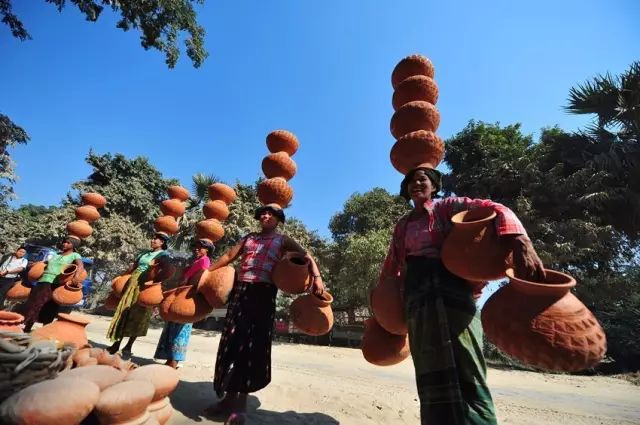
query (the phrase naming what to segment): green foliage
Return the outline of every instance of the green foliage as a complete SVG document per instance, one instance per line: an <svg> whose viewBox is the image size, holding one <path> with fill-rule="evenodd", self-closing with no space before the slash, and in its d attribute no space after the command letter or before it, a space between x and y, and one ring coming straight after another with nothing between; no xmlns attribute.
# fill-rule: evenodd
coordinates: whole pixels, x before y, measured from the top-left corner
<svg viewBox="0 0 640 425"><path fill-rule="evenodd" d="M18 144L25 144L29 141L29 137L24 129L12 122L6 115L0 114L0 207L5 206L8 200L14 198L13 185L17 179L14 169L14 163L9 154L8 149ZM2 10L2 0L0 0L0 13Z"/></svg>

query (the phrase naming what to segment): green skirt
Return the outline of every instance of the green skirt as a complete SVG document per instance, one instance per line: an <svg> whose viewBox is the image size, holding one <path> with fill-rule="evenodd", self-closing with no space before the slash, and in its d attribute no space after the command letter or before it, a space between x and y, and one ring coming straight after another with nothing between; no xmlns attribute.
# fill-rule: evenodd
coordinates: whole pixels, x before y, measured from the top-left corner
<svg viewBox="0 0 640 425"><path fill-rule="evenodd" d="M133 337L146 336L151 315L151 309L147 308L138 305L137 302L140 291L139 279L143 272L134 272L131 276L113 317L106 336L112 341L117 341L121 340L125 337Z"/></svg>
<svg viewBox="0 0 640 425"><path fill-rule="evenodd" d="M410 348L415 369L422 424L473 425L497 425L494 406L486 381L486 367L482 351L483 335L479 314L470 288L464 280L450 273L442 264L441 260L422 257L407 257L407 272L405 282L405 313L408 325Z"/></svg>

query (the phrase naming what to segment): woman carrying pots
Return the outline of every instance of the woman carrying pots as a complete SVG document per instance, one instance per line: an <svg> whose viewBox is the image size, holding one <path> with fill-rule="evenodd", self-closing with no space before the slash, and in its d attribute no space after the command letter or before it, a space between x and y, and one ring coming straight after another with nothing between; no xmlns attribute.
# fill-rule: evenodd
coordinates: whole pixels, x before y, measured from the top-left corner
<svg viewBox="0 0 640 425"><path fill-rule="evenodd" d="M33 325L36 321L46 324L51 323L56 317L61 307L53 300L53 290L63 284L58 282L59 275L63 272L65 267L71 264L76 264L76 273L81 272L84 267L80 255L76 251L80 245L81 239L75 236L69 235L64 238L61 243L61 253L53 256L46 261L47 265L42 275L34 285L25 304L20 309L25 317L24 328L24 332L30 332Z"/></svg>
<svg viewBox="0 0 640 425"><path fill-rule="evenodd" d="M413 202L413 210L399 220L395 227L387 256L382 268L380 279L397 278L403 280L404 293L403 298L411 353L414 364L420 404L421 424L460 424L489 425L497 423L493 401L486 382L486 367L482 351L483 337L479 311L476 304L472 285L448 271L440 259L442 244L452 228L450 217L461 211L483 207L493 208L497 215L495 220L498 237L513 253L513 261L516 275L527 280L543 281L544 275L543 265L532 245L523 226L513 212L501 204L486 200L452 197L435 201L431 198L441 189L441 173L429 167L419 166L407 173L401 184L401 196Z"/></svg>
<svg viewBox="0 0 640 425"><path fill-rule="evenodd" d="M238 277L230 294L225 324L219 345L215 368L214 388L218 396L224 398L204 411L206 416L229 415L226 424L244 424L246 416L246 406L248 394L266 387L271 382L271 347L275 313L277 288L271 281L271 272L276 263L289 251L304 254L309 261L310 273L313 280L310 290L319 295L325 290L317 265L309 253L291 238L277 232L278 225L285 222L284 210L278 204L268 204L257 209L254 216L259 222L261 231L249 234L211 265L211 271L227 265L240 258Z"/></svg>
<svg viewBox="0 0 640 425"><path fill-rule="evenodd" d="M107 332L107 336L113 343L108 349L109 353L114 354L119 351L122 340L126 337L130 337L122 351L123 355L130 356L132 347L137 337L146 335L151 315L151 309L138 305L137 303L141 288L146 280L146 273L152 261L158 262L160 267L170 259L166 252L168 246L169 236L163 232L156 232L151 239L150 244L151 249L140 254L125 274L131 274L123 292Z"/></svg>
<svg viewBox="0 0 640 425"><path fill-rule="evenodd" d="M166 360L165 364L176 369L179 362L185 360L188 345L192 329L192 323L185 324L172 322L167 322L164 327L154 356L157 359ZM214 250L214 244L208 239L200 239L196 241L194 253L195 258L193 262L186 270L182 278L182 283L178 286L188 285L192 278L210 267L210 259Z"/></svg>

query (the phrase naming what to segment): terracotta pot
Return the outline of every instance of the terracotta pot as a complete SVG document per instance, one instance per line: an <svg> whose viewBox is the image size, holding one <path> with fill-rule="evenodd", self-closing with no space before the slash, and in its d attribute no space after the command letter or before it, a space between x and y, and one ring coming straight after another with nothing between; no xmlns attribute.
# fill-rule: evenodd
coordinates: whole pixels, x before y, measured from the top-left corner
<svg viewBox="0 0 640 425"><path fill-rule="evenodd" d="M58 378L74 378L83 379L95 383L100 389L102 391L124 380L128 373L107 365L96 365L72 369L68 369L61 372L58 376Z"/></svg>
<svg viewBox="0 0 640 425"><path fill-rule="evenodd" d="M26 285L22 280L18 280L7 292L5 298L10 301L22 301L27 300L31 291L31 287Z"/></svg>
<svg viewBox="0 0 640 425"><path fill-rule="evenodd" d="M422 75L433 78L435 74L435 69L431 61L427 58L421 55L411 55L404 58L396 65L392 73L392 85L394 89L397 89L401 82L412 76L418 75Z"/></svg>
<svg viewBox="0 0 640 425"><path fill-rule="evenodd" d="M204 216L208 219L216 219L220 221L223 221L227 219L229 215L229 209L227 205L224 201L221 200L207 201L203 207L203 212Z"/></svg>
<svg viewBox="0 0 640 425"><path fill-rule="evenodd" d="M154 223L154 229L158 232L163 232L172 235L176 233L179 227L177 222L175 218L169 215L165 215L157 218Z"/></svg>
<svg viewBox="0 0 640 425"><path fill-rule="evenodd" d="M160 283L156 283L152 282L146 282L144 286L140 292L138 297L137 304L144 307L153 307L161 304L163 300L163 296L162 287Z"/></svg>
<svg viewBox="0 0 640 425"><path fill-rule="evenodd" d="M160 312L162 318L166 321L181 323L194 323L204 319L213 309L208 303L202 294L197 293L195 287L187 285L175 288L175 297L167 308L161 305ZM163 305L168 301L166 296L162 303Z"/></svg>
<svg viewBox="0 0 640 425"><path fill-rule="evenodd" d="M7 398L0 406L0 416L3 424L49 425L53 424L66 425L78 425L87 417L97 403L100 396L100 391L97 385L87 380L75 378L58 378L43 381L29 386Z"/></svg>
<svg viewBox="0 0 640 425"><path fill-rule="evenodd" d="M82 301L83 297L82 286L76 286L70 283L67 283L56 288L53 292L52 297L54 301L58 304L62 306L72 306L77 304Z"/></svg>
<svg viewBox="0 0 640 425"><path fill-rule="evenodd" d="M131 274L123 274L125 275L118 276L112 280L112 293L119 299L122 295L131 276Z"/></svg>
<svg viewBox="0 0 640 425"><path fill-rule="evenodd" d="M484 207L461 212L452 217L453 228L443 243L441 254L442 260L447 269L454 274L467 280L478 281L496 280L504 277L506 269L510 267L511 261L511 251L498 238L495 228L495 221L496 213L492 208Z"/></svg>
<svg viewBox="0 0 640 425"><path fill-rule="evenodd" d="M510 279L510 283L502 287L488 299L482 310L481 316L484 330L488 339L504 352L528 365L554 371L573 372L590 368L598 364L604 357L606 350L606 336L596 318L570 291L577 282L570 276L556 271L546 270L546 279L544 283L530 282L513 277L513 270L509 269L507 273Z"/></svg>
<svg viewBox="0 0 640 425"><path fill-rule="evenodd" d="M105 197L97 193L87 192L82 195L81 197L83 204L92 206L98 209L102 208L106 205L107 201Z"/></svg>
<svg viewBox="0 0 640 425"><path fill-rule="evenodd" d="M170 309L171 305L175 300L177 287L172 289L164 292L163 295L163 300L159 307L159 311L160 315L163 319L163 320L168 321L167 318L170 314Z"/></svg>
<svg viewBox="0 0 640 425"><path fill-rule="evenodd" d="M23 331L21 326L24 322L24 317L20 314L13 312L5 311L1 310L0 313L0 331L4 331L22 333Z"/></svg>
<svg viewBox="0 0 640 425"><path fill-rule="evenodd" d="M108 296L103 303L103 307L108 310L112 311L116 310L117 307L120 301L120 298L116 296L113 292L110 292Z"/></svg>
<svg viewBox="0 0 640 425"><path fill-rule="evenodd" d="M404 336L408 333L407 325L404 317L403 286L403 281L397 277L395 278L388 278L381 280L371 292L370 301L371 309L379 325L392 334Z"/></svg>
<svg viewBox="0 0 640 425"><path fill-rule="evenodd" d="M440 120L440 114L434 105L430 103L422 101L414 101L405 104L396 111L392 117L390 126L391 134L397 139L414 131L421 130L435 132L439 126Z"/></svg>
<svg viewBox="0 0 640 425"><path fill-rule="evenodd" d="M70 283L72 280L77 270L77 265L75 264L69 264L63 267L62 272L57 276L57 283L62 284Z"/></svg>
<svg viewBox="0 0 640 425"><path fill-rule="evenodd" d="M398 140L393 146L390 153L391 162L395 169L404 175L418 166L427 166L435 169L444 158L444 145L443 140L434 133L429 131L419 130L407 134Z"/></svg>
<svg viewBox="0 0 640 425"><path fill-rule="evenodd" d="M396 110L407 103L414 101L423 101L436 105L438 98L438 86L432 78L422 75L416 75L407 78L400 83L393 94L392 103L394 110Z"/></svg>
<svg viewBox="0 0 640 425"><path fill-rule="evenodd" d="M272 153L280 152L281 151L286 152L289 156L293 156L296 152L298 150L299 144L297 137L292 133L288 131L284 130L275 130L267 135L266 139L266 143L269 151Z"/></svg>
<svg viewBox="0 0 640 425"><path fill-rule="evenodd" d="M98 356L96 358L98 362L99 365L111 365L113 361L114 357L114 356L110 354L107 350L102 350Z"/></svg>
<svg viewBox="0 0 640 425"><path fill-rule="evenodd" d="M169 196L169 198L173 198L178 200L181 201L185 201L189 200L190 196L190 195L189 191L185 188L181 186L177 185L173 185L168 187L167 192Z"/></svg>
<svg viewBox="0 0 640 425"><path fill-rule="evenodd" d="M267 178L280 177L284 178L285 180L289 180L295 176L297 169L297 165L286 152L282 152L271 153L264 158L262 162L262 170Z"/></svg>
<svg viewBox="0 0 640 425"><path fill-rule="evenodd" d="M311 283L309 269L309 261L303 254L289 253L282 258L274 267L271 275L273 283L282 291L291 294L300 294L306 292Z"/></svg>
<svg viewBox="0 0 640 425"><path fill-rule="evenodd" d="M155 390L152 401L157 402L164 399L172 393L178 385L180 378L179 372L175 369L166 365L154 364L142 366L130 372L125 379L127 381L145 381L151 383Z"/></svg>
<svg viewBox="0 0 640 425"><path fill-rule="evenodd" d="M58 320L35 330L30 333L34 338L45 339L50 339L72 344L79 348L85 348L88 344L86 330L85 328L90 321L86 316L74 314L58 313Z"/></svg>
<svg viewBox="0 0 640 425"><path fill-rule="evenodd" d="M157 420L160 425L163 425L167 423L171 417L173 413L173 407L171 406L169 398L166 397L150 404L148 410L149 414Z"/></svg>
<svg viewBox="0 0 640 425"><path fill-rule="evenodd" d="M97 359L92 357L88 357L90 358L84 358L80 359L78 363L78 367L85 367L98 365Z"/></svg>
<svg viewBox="0 0 640 425"><path fill-rule="evenodd" d="M219 221L215 219L206 219L196 223L196 235L199 240L204 238L209 239L213 242L220 240L224 235L224 229Z"/></svg>
<svg viewBox="0 0 640 425"><path fill-rule="evenodd" d="M161 212L165 215L175 217L173 218L178 218L184 215L185 211L185 206L180 200L176 199L168 199L161 202L160 207Z"/></svg>
<svg viewBox="0 0 640 425"><path fill-rule="evenodd" d="M209 305L215 308L222 308L227 304L229 296L234 284L235 278L235 271L233 267L229 266L227 266L211 271L205 270L201 275L197 283L197 291L203 295Z"/></svg>
<svg viewBox="0 0 640 425"><path fill-rule="evenodd" d="M155 389L151 383L144 381L128 380L111 386L102 391L99 399L95 407L95 413L98 419L101 424L120 424L127 421L141 417L146 411L152 400Z"/></svg>
<svg viewBox="0 0 640 425"><path fill-rule="evenodd" d="M365 321L365 330L362 341L362 350L364 358L370 363L380 366L387 366L394 365L403 361L410 355L408 336L391 334L381 327L374 318L370 318Z"/></svg>
<svg viewBox="0 0 640 425"><path fill-rule="evenodd" d="M76 220L67 224L66 228L69 235L75 236L81 239L84 239L92 235L93 230L89 223L83 220Z"/></svg>
<svg viewBox="0 0 640 425"><path fill-rule="evenodd" d="M78 363L91 357L91 355L90 348L86 347L86 348L79 349L77 350L73 353L72 358L73 363L77 365Z"/></svg>
<svg viewBox="0 0 640 425"><path fill-rule="evenodd" d="M220 200L224 202L229 206L236 198L236 194L234 190L229 186L225 184L221 183L214 183L208 187L209 200L215 201L216 200Z"/></svg>
<svg viewBox="0 0 640 425"><path fill-rule="evenodd" d="M71 280L71 283L82 286L82 283L87 279L88 275L88 274L85 268L84 267L81 269L76 271L74 275Z"/></svg>
<svg viewBox="0 0 640 425"><path fill-rule="evenodd" d="M283 208L287 207L293 196L293 190L284 178L279 177L275 177L264 180L258 185L257 194L259 200L261 204L266 205L274 203L277 204Z"/></svg>
<svg viewBox="0 0 640 425"><path fill-rule="evenodd" d="M45 262L41 261L33 264L29 269L27 275L29 281L32 282L37 282L42 276L43 275L47 265Z"/></svg>
<svg viewBox="0 0 640 425"><path fill-rule="evenodd" d="M147 269L143 274L145 281L154 282L156 283L161 282L168 280L172 278L176 271L174 265L170 261L166 260L162 261L158 259L154 259L150 261Z"/></svg>
<svg viewBox="0 0 640 425"><path fill-rule="evenodd" d="M86 221L90 223L94 222L100 218L100 214L95 206L89 205L86 205L75 208L75 215L78 220L82 220Z"/></svg>
<svg viewBox="0 0 640 425"><path fill-rule="evenodd" d="M303 332L308 335L316 336L323 335L329 332L333 325L333 313L331 308L331 304L333 300L331 294L325 291L322 295L308 294L300 296L293 301L290 306L290 312L294 325Z"/></svg>

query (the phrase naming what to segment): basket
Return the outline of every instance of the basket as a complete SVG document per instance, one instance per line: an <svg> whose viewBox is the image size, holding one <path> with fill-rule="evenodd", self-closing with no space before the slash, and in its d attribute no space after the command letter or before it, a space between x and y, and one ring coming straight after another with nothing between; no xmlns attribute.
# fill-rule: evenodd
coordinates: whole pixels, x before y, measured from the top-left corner
<svg viewBox="0 0 640 425"><path fill-rule="evenodd" d="M0 331L0 402L21 389L38 382L56 377L58 373L67 367L71 356L75 349L72 345L67 344L63 345L57 341L49 340L35 340L28 334Z"/></svg>

